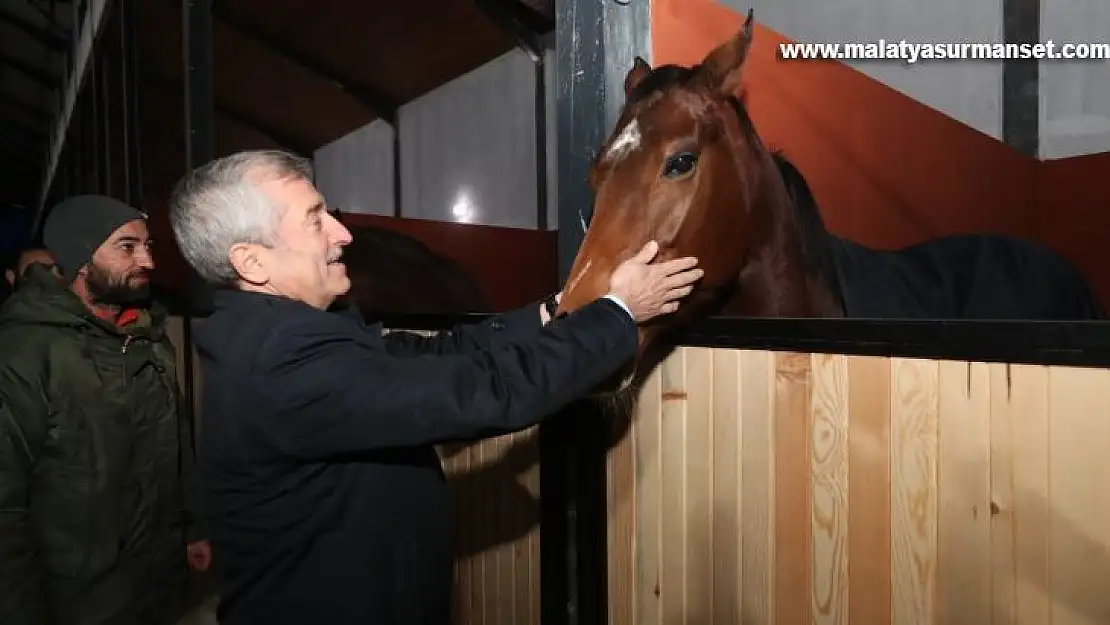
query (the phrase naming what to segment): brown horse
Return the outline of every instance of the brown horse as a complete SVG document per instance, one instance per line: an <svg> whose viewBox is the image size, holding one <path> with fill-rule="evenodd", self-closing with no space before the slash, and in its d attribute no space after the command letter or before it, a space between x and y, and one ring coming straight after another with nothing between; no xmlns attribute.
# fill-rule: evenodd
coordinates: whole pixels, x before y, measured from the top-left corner
<svg viewBox="0 0 1110 625"><path fill-rule="evenodd" d="M492 311L491 302L481 283L455 260L434 251L417 238L386 228L345 224L352 231L352 242L344 248L343 257L352 285L346 299L355 303L365 317L380 314L441 314L484 313Z"/></svg>
<svg viewBox="0 0 1110 625"><path fill-rule="evenodd" d="M652 238L660 244L659 260L695 255L706 274L677 313L640 328L640 365L649 365L647 351L661 334L707 314L766 317L802 317L1074 319L1101 318L1101 313L1081 275L1058 255L1031 242L999 236L975 235L942 238L897 251L873 250L835 236L825 230L818 208L800 171L764 145L737 94L752 36L753 15L750 11L739 33L710 52L697 67L662 66L653 70L639 57L623 82L627 99L615 128L590 167L590 183L596 197L594 210L565 289L559 312L569 312L606 293L612 270Z"/></svg>

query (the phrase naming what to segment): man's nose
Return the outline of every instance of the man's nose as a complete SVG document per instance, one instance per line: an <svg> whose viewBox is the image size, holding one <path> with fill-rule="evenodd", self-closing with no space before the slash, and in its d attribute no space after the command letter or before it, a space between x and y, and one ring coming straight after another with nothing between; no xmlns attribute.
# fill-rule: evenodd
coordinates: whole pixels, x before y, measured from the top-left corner
<svg viewBox="0 0 1110 625"><path fill-rule="evenodd" d="M327 215L329 230L329 237L334 245L339 246L345 246L351 243L353 238L349 230L339 221L330 215Z"/></svg>
<svg viewBox="0 0 1110 625"><path fill-rule="evenodd" d="M153 255L149 250L141 250L136 253L134 257L136 265L147 270L153 270L155 265Z"/></svg>

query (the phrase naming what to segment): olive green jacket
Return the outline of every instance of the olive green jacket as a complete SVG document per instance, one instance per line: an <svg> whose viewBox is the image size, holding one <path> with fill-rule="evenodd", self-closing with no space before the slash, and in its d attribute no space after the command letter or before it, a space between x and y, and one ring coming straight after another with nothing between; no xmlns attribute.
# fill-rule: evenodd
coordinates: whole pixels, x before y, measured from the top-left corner
<svg viewBox="0 0 1110 625"><path fill-rule="evenodd" d="M158 306L141 312L137 321L120 328L94 316L70 290L59 283L47 270L31 266L26 284L0 307L0 614L3 625L156 624L173 619L187 579L185 545L197 539L191 420L177 383L174 348L165 335L166 312Z"/></svg>

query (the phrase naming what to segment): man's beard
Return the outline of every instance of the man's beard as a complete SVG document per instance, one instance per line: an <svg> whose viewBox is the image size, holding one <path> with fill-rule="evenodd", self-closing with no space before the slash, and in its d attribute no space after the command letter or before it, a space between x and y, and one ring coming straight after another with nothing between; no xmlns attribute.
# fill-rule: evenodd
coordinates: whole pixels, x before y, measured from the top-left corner
<svg viewBox="0 0 1110 625"><path fill-rule="evenodd" d="M148 298L150 294L149 274L146 270L140 269L130 274L122 276L114 276L105 270L90 263L86 281L89 295L94 303L111 306L122 306L139 302ZM130 279L142 276L148 278L144 283L137 285L130 284Z"/></svg>

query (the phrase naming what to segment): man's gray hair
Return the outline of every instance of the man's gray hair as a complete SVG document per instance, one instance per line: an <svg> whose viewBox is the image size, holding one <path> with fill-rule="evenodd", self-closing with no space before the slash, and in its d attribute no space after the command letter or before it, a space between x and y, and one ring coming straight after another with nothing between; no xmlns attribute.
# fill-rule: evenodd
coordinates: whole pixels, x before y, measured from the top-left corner
<svg viewBox="0 0 1110 625"><path fill-rule="evenodd" d="M205 281L220 285L234 285L239 278L228 255L235 244L250 243L272 246L276 244L277 229L285 207L268 196L259 186L262 182L292 178L302 178L311 182L314 178L310 160L279 150L255 150L239 152L213 161L190 172L176 185L169 202L170 220L175 240L184 258Z"/></svg>

